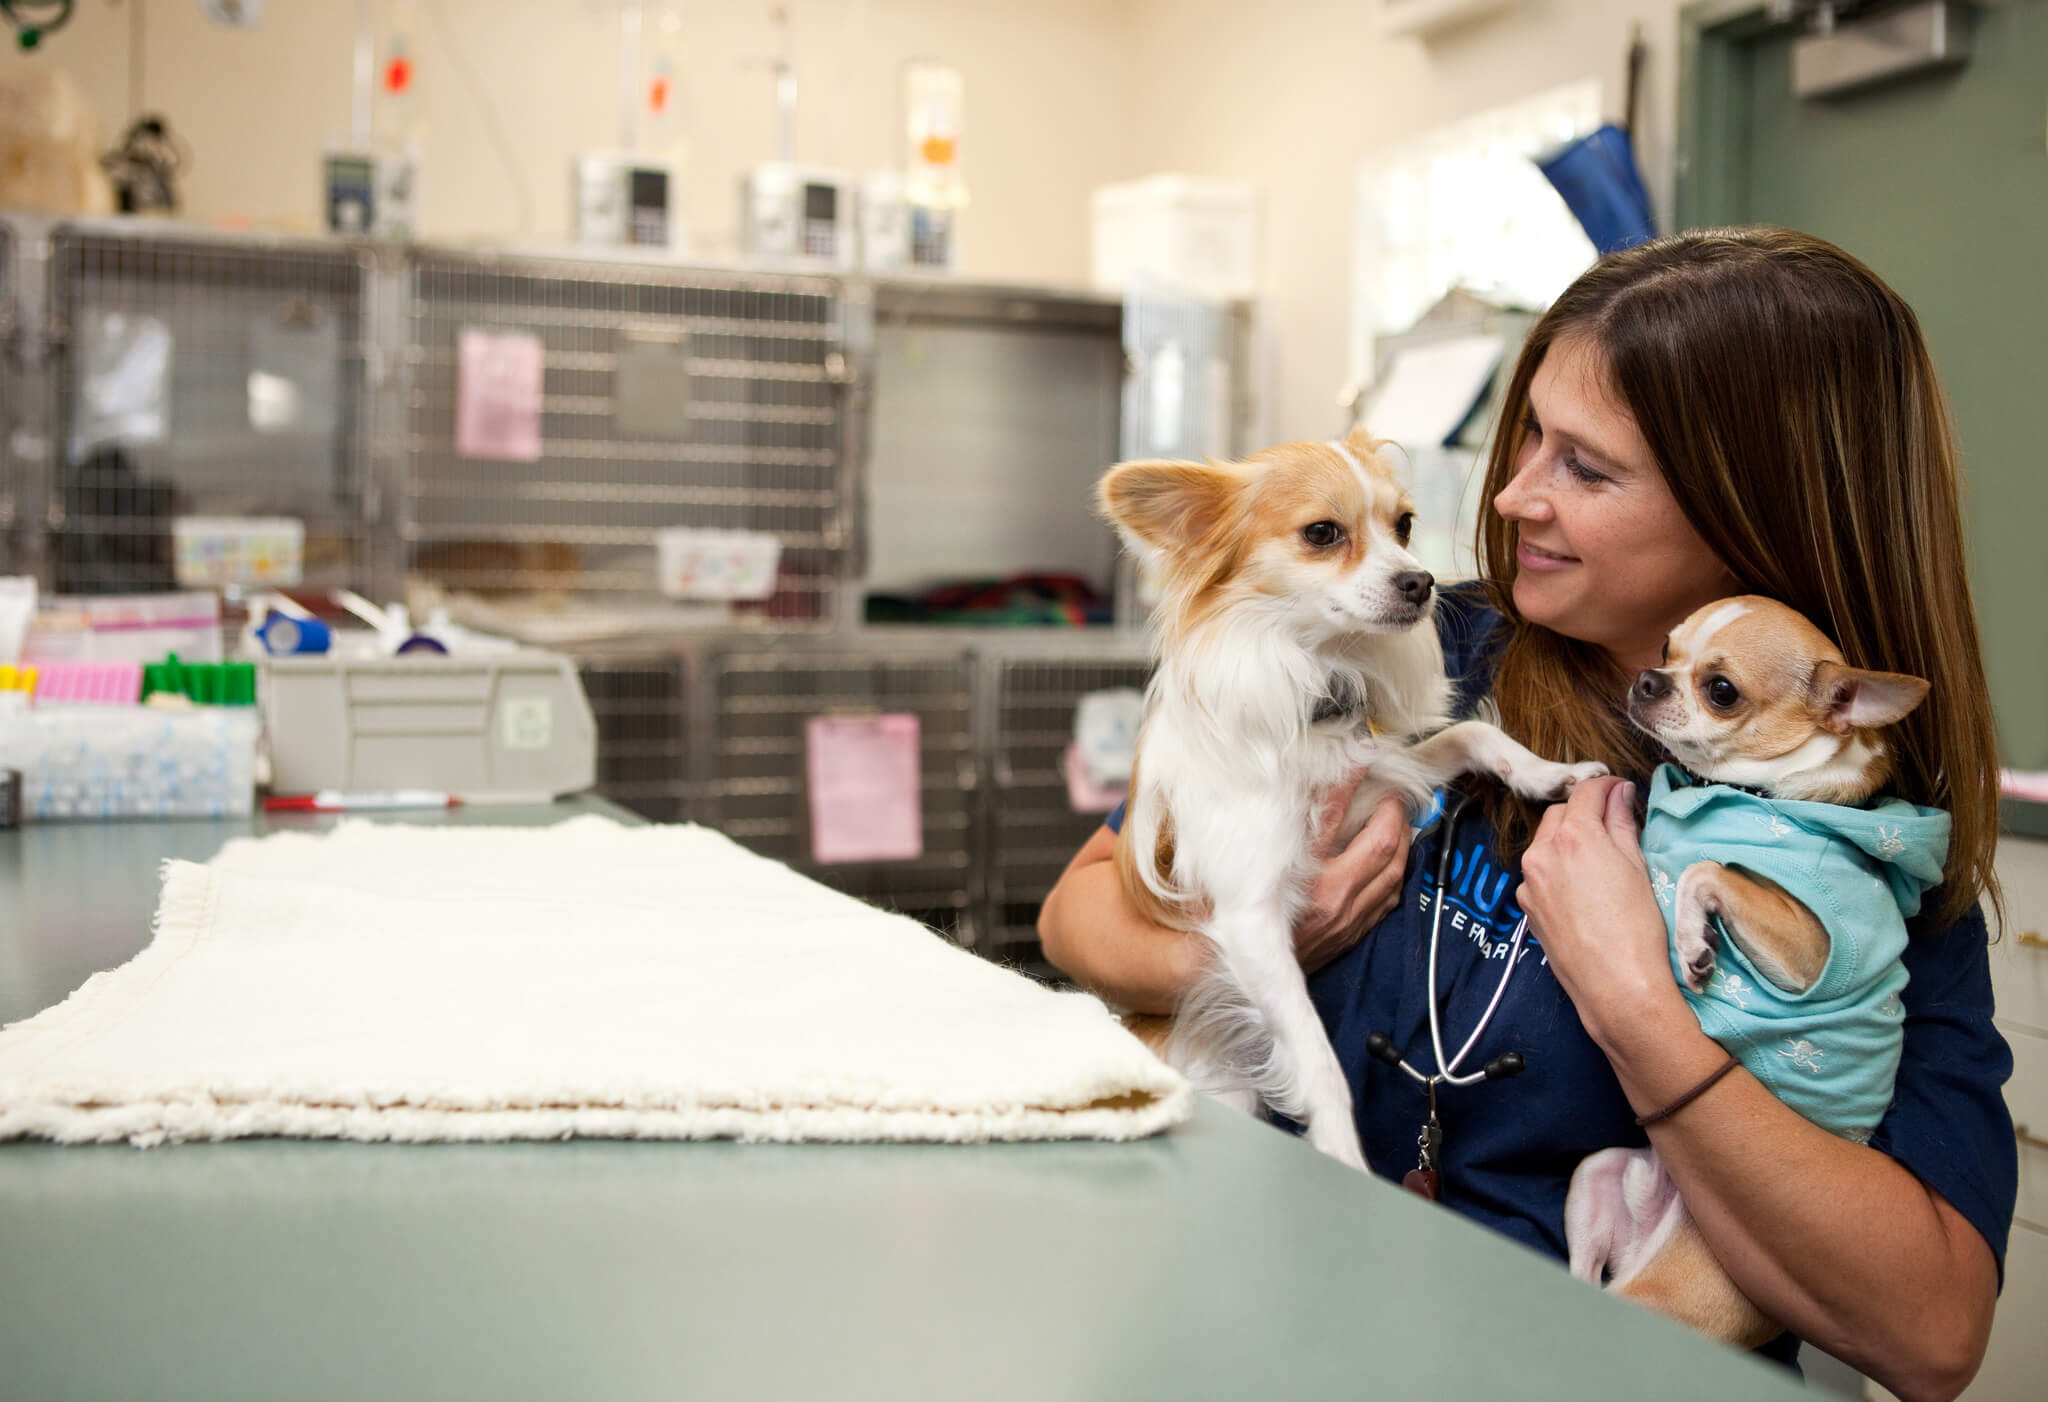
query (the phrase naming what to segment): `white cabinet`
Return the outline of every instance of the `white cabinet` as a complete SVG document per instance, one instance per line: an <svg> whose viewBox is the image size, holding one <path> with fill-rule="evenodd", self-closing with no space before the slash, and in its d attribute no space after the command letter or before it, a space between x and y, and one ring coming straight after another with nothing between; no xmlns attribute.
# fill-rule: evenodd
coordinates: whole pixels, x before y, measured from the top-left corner
<svg viewBox="0 0 2048 1402"><path fill-rule="evenodd" d="M1964 1397L1970 1402L2037 1402L2048 1393L2048 1280L2048 843L2007 836L2002 839L1997 864L2007 900L2007 921L1990 952L1997 1021L2013 1050L2015 1067L2005 1095L2019 1134L2020 1189L2007 1255L2005 1282L1985 1363Z"/></svg>
<svg viewBox="0 0 2048 1402"><path fill-rule="evenodd" d="M2048 843L2007 836L2002 839L1997 864L2007 903L2006 926L2002 936L1989 947L1997 1016L2002 1026L2023 1029L2048 1037ZM2037 1126L2047 1138L2048 1126Z"/></svg>

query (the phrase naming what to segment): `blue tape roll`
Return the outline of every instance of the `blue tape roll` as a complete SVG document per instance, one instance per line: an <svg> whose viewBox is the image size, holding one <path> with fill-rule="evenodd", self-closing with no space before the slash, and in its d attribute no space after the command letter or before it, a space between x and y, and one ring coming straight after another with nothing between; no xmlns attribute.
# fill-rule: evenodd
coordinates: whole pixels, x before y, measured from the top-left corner
<svg viewBox="0 0 2048 1402"><path fill-rule="evenodd" d="M315 654L327 652L331 645L331 632L327 624L316 618L295 618L278 611L272 611L255 633L267 653L272 655Z"/></svg>

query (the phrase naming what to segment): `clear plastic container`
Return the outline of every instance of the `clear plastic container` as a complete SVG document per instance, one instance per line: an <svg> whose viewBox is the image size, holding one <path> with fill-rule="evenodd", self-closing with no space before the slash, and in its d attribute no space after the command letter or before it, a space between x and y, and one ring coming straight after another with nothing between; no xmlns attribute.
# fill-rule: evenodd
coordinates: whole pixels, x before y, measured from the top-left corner
<svg viewBox="0 0 2048 1402"><path fill-rule="evenodd" d="M222 817L246 815L252 811L258 716L254 707L205 707L179 711L145 706L0 710L0 767L21 771L20 811L24 822L135 817Z"/></svg>

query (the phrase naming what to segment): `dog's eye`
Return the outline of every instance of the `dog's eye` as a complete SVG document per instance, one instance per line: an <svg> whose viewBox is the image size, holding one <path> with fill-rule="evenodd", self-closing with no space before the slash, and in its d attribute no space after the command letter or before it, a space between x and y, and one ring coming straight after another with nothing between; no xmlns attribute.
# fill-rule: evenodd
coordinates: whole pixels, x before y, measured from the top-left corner
<svg viewBox="0 0 2048 1402"><path fill-rule="evenodd" d="M1724 677L1715 677L1708 682L1705 690L1709 703L1717 709L1726 710L1735 706L1741 699L1739 691L1733 683Z"/></svg>
<svg viewBox="0 0 2048 1402"><path fill-rule="evenodd" d="M1404 546L1409 542L1414 522L1414 516L1412 512L1405 512L1397 519L1394 525L1394 531L1397 541Z"/></svg>
<svg viewBox="0 0 2048 1402"><path fill-rule="evenodd" d="M1322 520L1311 523L1302 528L1301 536L1308 545L1320 549L1335 545L1342 537L1342 530L1334 521Z"/></svg>

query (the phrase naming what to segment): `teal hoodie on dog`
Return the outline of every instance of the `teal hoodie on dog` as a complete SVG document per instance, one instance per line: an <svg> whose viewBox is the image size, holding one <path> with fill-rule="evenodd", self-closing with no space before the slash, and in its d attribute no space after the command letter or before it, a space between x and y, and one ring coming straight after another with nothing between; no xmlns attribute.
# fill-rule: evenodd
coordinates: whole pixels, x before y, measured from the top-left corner
<svg viewBox="0 0 2048 1402"><path fill-rule="evenodd" d="M1815 1123L1857 1141L1867 1140L1889 1107L1902 1043L1905 921L1918 912L1924 892L1941 882L1951 829L1948 814L1891 797L1863 807L1764 797L1722 784L1698 782L1676 765L1665 764L1653 776L1642 842L1656 896L1674 936L1678 881L1688 866L1705 860L1765 878L1813 911L1832 940L1826 965L1811 989L1789 994L1762 977L1722 929L1707 989L1697 994L1686 988L1673 940L1672 968L1703 1029L1784 1102Z"/></svg>

